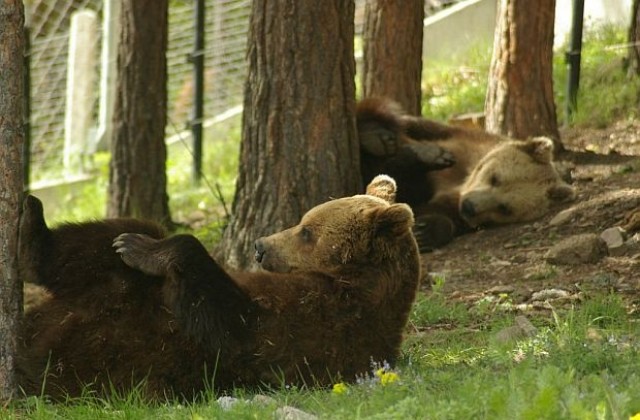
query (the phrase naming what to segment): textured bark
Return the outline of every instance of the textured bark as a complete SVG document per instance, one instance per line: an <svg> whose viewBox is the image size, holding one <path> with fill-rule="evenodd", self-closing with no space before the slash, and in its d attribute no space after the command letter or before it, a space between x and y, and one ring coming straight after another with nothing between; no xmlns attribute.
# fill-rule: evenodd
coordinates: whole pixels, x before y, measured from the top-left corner
<svg viewBox="0 0 640 420"><path fill-rule="evenodd" d="M555 9L555 0L540 0L534 3L526 0L500 0L498 7L498 14L485 108L486 118L486 129L490 132L522 139L533 136L545 135L555 140L558 151L560 147L553 91L552 66L552 55Z"/></svg>
<svg viewBox="0 0 640 420"><path fill-rule="evenodd" d="M171 223L166 188L166 157L165 134L167 99L166 83L167 77L166 55L168 23L168 0L123 0L122 5L121 39L118 52L118 74L116 98L114 108L114 129L111 141L111 155L107 217L129 216L155 220L165 224Z"/></svg>
<svg viewBox="0 0 640 420"><path fill-rule="evenodd" d="M0 401L6 401L17 392L15 377L15 363L18 327L22 311L22 283L19 278L17 260L19 219L22 199L23 179L22 151L24 140L23 122L24 88L23 80L24 28L24 11L22 2L18 0L3 0L0 4L0 235Z"/></svg>
<svg viewBox="0 0 640 420"><path fill-rule="evenodd" d="M628 37L628 41L631 46L629 49L629 57L630 71L636 75L640 75L640 0L634 0L632 5L631 18L631 22Z"/></svg>
<svg viewBox="0 0 640 420"><path fill-rule="evenodd" d="M245 93L240 163L231 221L225 232L221 253L222 261L234 268L251 268L253 259L253 243L259 237L296 224L307 209L332 197L349 195L361 190L359 170L359 150L355 130L354 113L355 103L353 42L354 30L354 1L339 0L299 2L286 0L259 0L253 1L248 50L249 70Z"/></svg>
<svg viewBox="0 0 640 420"><path fill-rule="evenodd" d="M414 115L421 115L421 90L424 0L372 0L367 2L365 10L363 70L362 82L363 86L363 97L382 96L394 99L408 112Z"/></svg>

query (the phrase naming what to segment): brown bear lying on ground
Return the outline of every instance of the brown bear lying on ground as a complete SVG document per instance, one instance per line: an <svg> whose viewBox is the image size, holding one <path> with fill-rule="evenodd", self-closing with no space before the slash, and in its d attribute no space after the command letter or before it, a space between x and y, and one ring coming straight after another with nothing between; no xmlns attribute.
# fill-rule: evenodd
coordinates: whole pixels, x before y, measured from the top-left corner
<svg viewBox="0 0 640 420"><path fill-rule="evenodd" d="M396 188L393 179L382 175L371 181L366 194L329 201L310 210L296 227L256 240L256 259L267 272L226 273L209 255L200 242L190 234L167 237L156 224L132 219L119 219L63 225L51 230L46 226L41 202L32 196L26 198L21 226L20 269L27 280L48 288L51 297L25 313L18 370L19 383L27 394L45 394L57 398L82 395L84 389L94 390L100 395L127 391L144 382L144 395L150 398L178 397L191 399L210 386L218 392L243 387L295 385L324 386L371 372L372 362L394 362L398 355L403 333L419 281L420 271L418 248L412 233L413 213L407 204L393 204Z"/></svg>
<svg viewBox="0 0 640 420"><path fill-rule="evenodd" d="M371 180L373 171L386 172L398 182L397 201L410 204L416 216L416 225L414 229L421 251L426 251L448 243L456 236L481 226L529 221L543 216L554 203L565 201L574 198L574 189L562 180L553 162L553 143L549 138L537 137L522 142L487 133L482 130L448 125L422 118L404 114L401 109L390 100L379 98L367 98L358 104L357 121L361 150L361 168L364 182Z"/></svg>

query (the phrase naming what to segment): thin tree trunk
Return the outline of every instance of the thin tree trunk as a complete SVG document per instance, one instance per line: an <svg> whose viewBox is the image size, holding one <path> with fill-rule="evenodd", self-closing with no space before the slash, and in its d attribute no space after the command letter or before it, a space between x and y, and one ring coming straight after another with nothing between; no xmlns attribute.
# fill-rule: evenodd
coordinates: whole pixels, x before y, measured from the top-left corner
<svg viewBox="0 0 640 420"><path fill-rule="evenodd" d="M23 73L23 59L25 42L24 33L24 10L22 2L18 0L5 0L0 3L0 164L0 335L0 401L8 401L17 391L15 372L15 362L18 338L18 328L22 312L22 283L19 277L17 261L19 219L22 199L23 179L22 151L24 142L23 117L24 94Z"/></svg>
<svg viewBox="0 0 640 420"><path fill-rule="evenodd" d="M522 139L533 136L545 135L552 138L560 150L559 135L553 93L552 60L553 35L555 11L555 0L540 0L534 3L526 0L499 0L498 15L485 109L486 117L486 129L490 132Z"/></svg>
<svg viewBox="0 0 640 420"><path fill-rule="evenodd" d="M114 129L111 144L111 155L107 217L135 217L155 220L168 225L171 220L166 189L166 155L165 132L167 105L167 93L166 89L167 71L166 56L168 24L168 0L123 0L121 16L122 21L118 60L117 92L114 108Z"/></svg>
<svg viewBox="0 0 640 420"><path fill-rule="evenodd" d="M353 55L354 17L354 1L335 0L302 2L283 0L253 1L248 50L249 70L245 93L240 164L231 221L225 233L221 251L224 263L235 268L251 268L253 260L253 243L259 237L296 224L303 213L315 205L331 198L352 194L362 189L359 171L359 149L356 137L354 117L354 59Z"/></svg>
<svg viewBox="0 0 640 420"><path fill-rule="evenodd" d="M366 2L364 32L363 77L363 97L384 96L395 100L411 115L421 115L421 91L424 0L372 0Z"/></svg>

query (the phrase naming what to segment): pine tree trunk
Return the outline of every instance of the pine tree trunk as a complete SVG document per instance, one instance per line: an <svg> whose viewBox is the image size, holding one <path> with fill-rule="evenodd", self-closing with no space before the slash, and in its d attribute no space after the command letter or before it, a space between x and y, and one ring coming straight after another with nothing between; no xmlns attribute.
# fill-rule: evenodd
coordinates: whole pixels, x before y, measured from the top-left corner
<svg viewBox="0 0 640 420"><path fill-rule="evenodd" d="M421 92L424 0L371 0L366 2L364 32L363 77L363 97L380 96L388 97L396 101L411 115L421 115Z"/></svg>
<svg viewBox="0 0 640 420"><path fill-rule="evenodd" d="M107 217L135 217L155 220L167 225L171 221L166 190L166 157L165 132L167 105L167 93L166 89L167 71L166 56L168 25L168 0L123 0L121 16L121 37L118 54L118 73L116 98L114 108L114 129L111 144L111 155Z"/></svg>
<svg viewBox="0 0 640 420"><path fill-rule="evenodd" d="M335 0L302 2L283 0L253 1L248 50L249 70L245 93L240 163L231 221L225 232L220 259L232 268L251 268L253 264L253 243L259 237L295 225L308 209L331 198L353 194L361 190L359 167L359 147L356 138L354 116L354 65L353 47L354 25L354 1Z"/></svg>
<svg viewBox="0 0 640 420"><path fill-rule="evenodd" d="M534 3L526 0L499 0L498 15L485 109L486 117L486 129L490 132L521 139L533 136L545 135L555 140L558 151L561 148L553 93L552 62L553 35L555 11L555 0L540 0Z"/></svg>
<svg viewBox="0 0 640 420"><path fill-rule="evenodd" d="M23 188L23 179L22 150L24 142L23 118L24 92L23 78L24 30L24 11L22 2L18 0L5 0L0 3L0 164L0 326L0 401L6 401L18 393L15 377L15 360L17 352L18 335L18 327L22 312L22 283L19 278L17 261L18 243L18 230Z"/></svg>

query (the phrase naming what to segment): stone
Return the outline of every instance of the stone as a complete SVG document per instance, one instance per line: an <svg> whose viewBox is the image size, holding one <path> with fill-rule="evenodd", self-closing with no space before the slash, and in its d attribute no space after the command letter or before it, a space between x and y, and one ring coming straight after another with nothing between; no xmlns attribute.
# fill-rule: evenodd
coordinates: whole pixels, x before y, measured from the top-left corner
<svg viewBox="0 0 640 420"><path fill-rule="evenodd" d="M537 334L538 330L525 316L520 315L515 318L514 325L505 328L496 333L495 339L499 342L504 343L510 343L527 338L533 337Z"/></svg>
<svg viewBox="0 0 640 420"><path fill-rule="evenodd" d="M275 413L276 418L280 420L314 420L318 418L318 417L312 414L303 411L294 407L290 406L284 406L277 409Z"/></svg>
<svg viewBox="0 0 640 420"><path fill-rule="evenodd" d="M611 251L623 247L626 239L626 232L620 226L615 226L610 228L606 229L600 234L600 238L605 242L610 252Z"/></svg>
<svg viewBox="0 0 640 420"><path fill-rule="evenodd" d="M608 254L608 249L606 244L602 238L595 234L580 234L566 238L555 245L548 250L545 256L546 261L552 264L559 265L576 265L588 263L596 263Z"/></svg>
<svg viewBox="0 0 640 420"><path fill-rule="evenodd" d="M549 221L549 225L552 226L558 226L563 224L567 222L573 217L575 213L575 209L573 208L569 208L564 210L563 210L558 213Z"/></svg>

